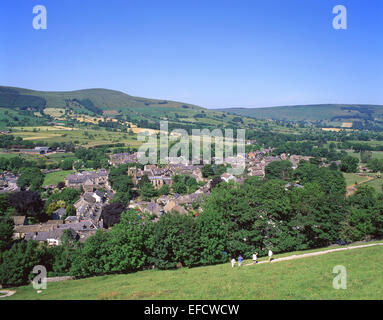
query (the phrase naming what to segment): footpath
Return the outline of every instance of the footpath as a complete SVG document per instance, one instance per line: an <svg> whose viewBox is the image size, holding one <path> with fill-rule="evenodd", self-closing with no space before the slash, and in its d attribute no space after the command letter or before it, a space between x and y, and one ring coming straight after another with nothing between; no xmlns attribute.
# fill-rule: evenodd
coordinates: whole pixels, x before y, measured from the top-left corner
<svg viewBox="0 0 383 320"><path fill-rule="evenodd" d="M383 246L383 243L377 243L373 244L370 244L354 246L347 247L341 248L331 249L309 253L296 255L293 255L280 258L272 259L271 263L275 263L278 262L291 260L316 256L327 254L332 252L336 252L350 250L363 248L375 246ZM256 264L269 263L268 260L264 260L266 261L260 261ZM248 263L243 265L246 266L255 265L252 263Z"/></svg>

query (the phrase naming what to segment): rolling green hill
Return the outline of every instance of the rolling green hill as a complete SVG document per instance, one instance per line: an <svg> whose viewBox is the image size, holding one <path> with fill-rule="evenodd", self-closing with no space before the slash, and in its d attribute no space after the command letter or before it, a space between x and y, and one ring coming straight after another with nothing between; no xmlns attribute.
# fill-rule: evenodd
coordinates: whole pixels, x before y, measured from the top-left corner
<svg viewBox="0 0 383 320"><path fill-rule="evenodd" d="M27 299L182 299L236 299L240 300L253 299L382 299L383 295L383 250L382 246L377 246L330 253L323 255L284 261L232 268L230 264L194 268L162 271L154 270L137 272L130 274L108 275L78 280L71 280L63 282L49 283L47 289L39 294L33 289L32 285L16 288L16 294L4 299L22 300ZM339 265L345 266L347 273L347 289L333 289L333 283L334 277L333 268Z"/></svg>
<svg viewBox="0 0 383 320"><path fill-rule="evenodd" d="M233 127L250 123L255 123L254 119L241 119L216 110L210 110L191 104L166 100L157 100L131 96L122 92L105 89L88 89L75 91L61 92L53 92L37 91L13 87L0 86L0 122L1 123L3 119L3 126L19 120L9 117L6 122L7 115L16 112L18 117L22 115L36 118L35 120L27 119L28 125L34 125L33 121L37 120L37 124L41 124L44 117L47 119L55 113L63 115L67 115L69 111L76 114L84 114L94 117L105 116L133 122L145 127L152 127L160 122L160 120L167 120L171 123L182 124L189 127L197 124L200 126L212 126ZM20 121L13 126L20 125ZM41 118L39 123L37 116Z"/></svg>
<svg viewBox="0 0 383 320"><path fill-rule="evenodd" d="M60 92L35 91L21 88L0 86L0 127L30 125L41 125L53 120L74 119L79 115L87 115L93 117L107 117L130 122L142 127L157 129L161 120L168 120L170 126L188 129L196 127L222 127L242 127L256 127L267 119L287 121L302 121L315 122L317 126L338 127L344 125L356 129L383 130L383 105L354 105L336 104L287 106L263 108L249 108L207 109L191 104L181 102L135 97L119 91L104 89L87 89L74 91Z"/></svg>
<svg viewBox="0 0 383 320"><path fill-rule="evenodd" d="M170 101L149 99L134 97L119 91L104 89L87 89L74 91L60 92L37 91L13 87L8 87L0 86L0 107L26 107L33 106L45 108L67 108L71 101L78 102L82 107L89 108L93 106L101 110L112 110L122 108L139 108L147 106L151 106L156 108L167 107L179 108L185 105L189 108L198 110L202 108L193 105Z"/></svg>
<svg viewBox="0 0 383 320"><path fill-rule="evenodd" d="M218 110L238 115L260 119L289 120L292 121L302 121L306 120L311 121L321 121L349 122L365 120L373 121L374 120L383 120L383 105L356 105L334 104L325 104L321 105L307 105L287 106L283 106L263 108L238 108L218 109Z"/></svg>

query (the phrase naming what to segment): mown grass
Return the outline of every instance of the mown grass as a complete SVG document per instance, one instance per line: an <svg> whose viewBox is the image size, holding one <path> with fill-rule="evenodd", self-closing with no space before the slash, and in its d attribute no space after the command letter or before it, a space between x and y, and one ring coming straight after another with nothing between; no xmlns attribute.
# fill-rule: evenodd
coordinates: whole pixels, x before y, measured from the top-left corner
<svg viewBox="0 0 383 320"><path fill-rule="evenodd" d="M331 253L325 255L268 264L268 263L232 269L230 264L226 264L204 267L163 271L152 270L123 275L112 275L55 283L48 283L48 288L39 294L30 286L16 288L16 294L6 299L176 299L318 299L383 299L383 248L379 246ZM331 272L336 265L345 265L347 272L347 290L337 290L333 288L333 280L336 275Z"/></svg>
<svg viewBox="0 0 383 320"><path fill-rule="evenodd" d="M67 176L74 172L73 170L62 170L60 171L52 172L45 175L43 186L52 185L56 185L60 182L62 181L64 182L66 176Z"/></svg>

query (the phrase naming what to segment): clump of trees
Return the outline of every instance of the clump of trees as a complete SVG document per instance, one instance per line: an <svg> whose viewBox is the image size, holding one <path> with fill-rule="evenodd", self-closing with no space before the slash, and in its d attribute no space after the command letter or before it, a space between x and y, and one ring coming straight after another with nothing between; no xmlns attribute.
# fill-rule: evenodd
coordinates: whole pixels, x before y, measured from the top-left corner
<svg viewBox="0 0 383 320"><path fill-rule="evenodd" d="M347 241L369 240L370 238L381 236L383 233L383 195L376 193L375 189L367 185L361 185L354 194L347 199L349 207L347 214L346 219L341 222L341 238Z"/></svg>
<svg viewBox="0 0 383 320"><path fill-rule="evenodd" d="M293 171L292 167L292 163L288 160L284 160L282 161L274 161L268 164L265 169L265 177L269 179L276 179L289 180L291 176Z"/></svg>
<svg viewBox="0 0 383 320"><path fill-rule="evenodd" d="M102 210L101 217L103 219L103 223L105 228L108 228L120 222L121 215L123 211L125 211L126 207L120 202L115 202L111 204L109 204L104 206Z"/></svg>
<svg viewBox="0 0 383 320"><path fill-rule="evenodd" d="M348 155L347 154L342 160L340 167L341 171L349 173L353 173L358 171L358 169L359 159L355 157Z"/></svg>
<svg viewBox="0 0 383 320"><path fill-rule="evenodd" d="M63 189L54 191L47 199L44 204L44 210L48 216L58 208L66 208L66 216L74 215L76 211L73 205L80 197L81 192L79 190L72 188L65 188Z"/></svg>
<svg viewBox="0 0 383 320"><path fill-rule="evenodd" d="M180 194L184 195L186 194L190 194L194 192L198 189L198 184L195 178L187 175L175 175L172 177L173 183L172 188L174 192Z"/></svg>
<svg viewBox="0 0 383 320"><path fill-rule="evenodd" d="M17 186L21 188L20 189L24 190L28 188L33 191L38 191L41 187L43 183L44 179L44 175L39 168L35 167L27 167L21 169L21 174L17 181Z"/></svg>
<svg viewBox="0 0 383 320"><path fill-rule="evenodd" d="M121 216L121 222L115 225L109 232L98 230L94 236L90 237L80 249L76 251L70 271L74 275L80 277L85 277L98 274L130 272L141 269L147 262L147 256L146 249L149 245L146 225L150 225L147 216L140 216L133 210L129 210Z"/></svg>
<svg viewBox="0 0 383 320"><path fill-rule="evenodd" d="M12 207L16 209L18 215L25 215L35 221L40 221L45 218L42 210L44 205L39 193L30 190L28 191L22 191L10 194L9 197L9 203Z"/></svg>
<svg viewBox="0 0 383 320"><path fill-rule="evenodd" d="M109 174L109 180L112 187L116 192L111 202L120 202L126 206L128 205L130 200L132 197L132 189L134 185L131 177L127 175L128 168L134 164L124 164L126 165L121 165L117 167L111 168Z"/></svg>
<svg viewBox="0 0 383 320"><path fill-rule="evenodd" d="M378 159L374 158L372 159L371 159L367 162L367 166L371 171L376 172L382 172L383 170L383 161L382 159Z"/></svg>
<svg viewBox="0 0 383 320"><path fill-rule="evenodd" d="M107 168L108 166L108 159L107 155L110 151L108 147L109 146L98 146L100 147L88 148L89 149L80 147L76 149L75 154L76 158L82 160L86 168L94 168L92 169Z"/></svg>
<svg viewBox="0 0 383 320"><path fill-rule="evenodd" d="M222 164L217 165L209 164L205 164L201 169L202 176L205 178L212 178L217 177L221 175L226 172L227 168L227 166Z"/></svg>

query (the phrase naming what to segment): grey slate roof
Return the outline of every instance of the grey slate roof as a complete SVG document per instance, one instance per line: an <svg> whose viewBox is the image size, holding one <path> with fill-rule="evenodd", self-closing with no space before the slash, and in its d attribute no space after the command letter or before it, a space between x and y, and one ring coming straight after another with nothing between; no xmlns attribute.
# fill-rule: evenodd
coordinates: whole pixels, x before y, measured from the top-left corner
<svg viewBox="0 0 383 320"><path fill-rule="evenodd" d="M52 213L52 214L50 218L53 220L58 220L62 219L63 216L66 215L66 211L65 208L60 208L56 210Z"/></svg>
<svg viewBox="0 0 383 320"><path fill-rule="evenodd" d="M49 239L53 239L60 240L64 232L64 230L69 230L72 234L72 235L75 239L78 237L77 233L74 229L70 228L60 229L57 228L47 232L35 232L27 233L24 238L26 241L31 240L42 241L46 241Z"/></svg>

